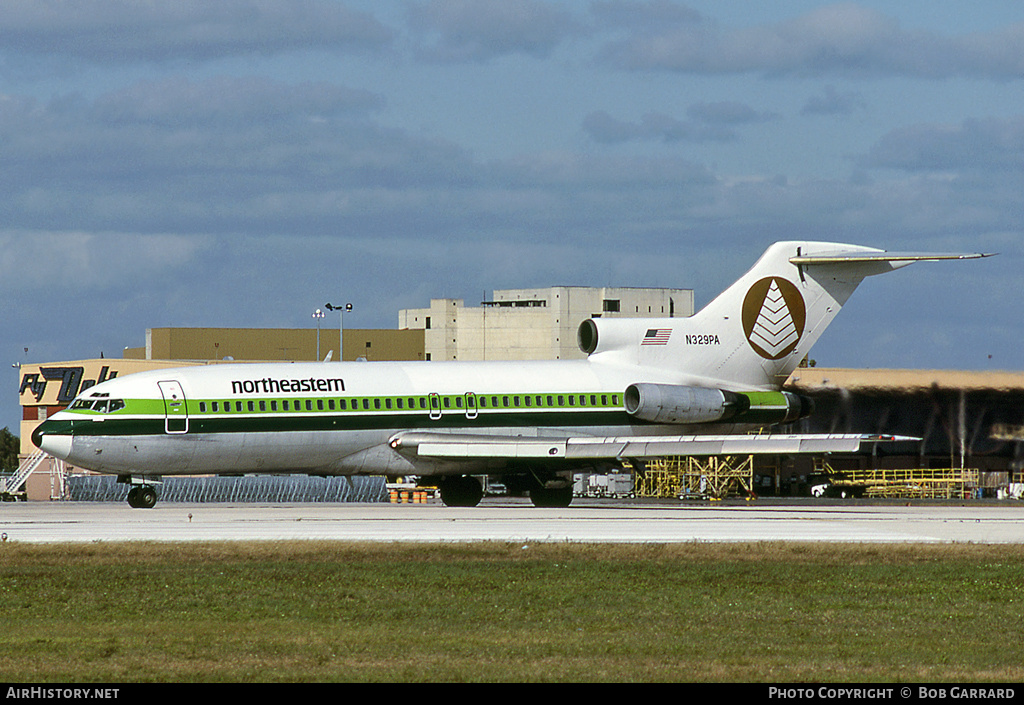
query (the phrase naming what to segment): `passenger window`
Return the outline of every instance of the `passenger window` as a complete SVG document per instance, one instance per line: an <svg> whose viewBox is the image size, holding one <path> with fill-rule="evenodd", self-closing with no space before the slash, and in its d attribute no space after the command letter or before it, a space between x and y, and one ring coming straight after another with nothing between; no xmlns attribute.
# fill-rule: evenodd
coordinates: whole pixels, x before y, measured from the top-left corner
<svg viewBox="0 0 1024 705"><path fill-rule="evenodd" d="M278 409L278 404L277 400L271 400L270 405L270 407L271 411L276 412Z"/></svg>
<svg viewBox="0 0 1024 705"><path fill-rule="evenodd" d="M318 399L317 402L317 408L320 412L324 410L324 403L323 399Z"/></svg>
<svg viewBox="0 0 1024 705"><path fill-rule="evenodd" d="M199 405L199 409L200 413L205 413L207 409L207 406L205 402L200 402Z"/></svg>

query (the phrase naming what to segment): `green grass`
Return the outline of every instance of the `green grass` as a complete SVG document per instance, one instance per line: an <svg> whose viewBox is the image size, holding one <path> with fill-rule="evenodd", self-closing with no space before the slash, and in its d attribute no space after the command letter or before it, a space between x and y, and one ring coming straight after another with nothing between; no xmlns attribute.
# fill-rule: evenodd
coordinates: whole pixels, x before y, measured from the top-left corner
<svg viewBox="0 0 1024 705"><path fill-rule="evenodd" d="M373 545L324 542L281 543L0 545L0 682L268 681L1018 681L1024 680L1024 642L1019 638L1024 602L1024 547L755 544L624 545L537 544Z"/></svg>

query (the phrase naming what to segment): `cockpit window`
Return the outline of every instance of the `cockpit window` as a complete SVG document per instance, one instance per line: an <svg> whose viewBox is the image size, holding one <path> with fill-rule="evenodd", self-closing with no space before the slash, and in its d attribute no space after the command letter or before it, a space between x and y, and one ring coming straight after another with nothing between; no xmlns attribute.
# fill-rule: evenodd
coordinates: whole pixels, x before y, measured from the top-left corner
<svg viewBox="0 0 1024 705"><path fill-rule="evenodd" d="M112 413L126 407L125 400L100 398L101 399L80 399L75 401L71 406L71 410L92 410L101 413Z"/></svg>

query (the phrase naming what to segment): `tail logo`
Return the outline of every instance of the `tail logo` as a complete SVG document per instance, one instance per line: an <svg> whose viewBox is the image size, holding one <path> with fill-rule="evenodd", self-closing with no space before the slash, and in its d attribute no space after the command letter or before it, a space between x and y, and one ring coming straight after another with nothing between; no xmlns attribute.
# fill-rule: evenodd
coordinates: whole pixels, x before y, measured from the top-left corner
<svg viewBox="0 0 1024 705"><path fill-rule="evenodd" d="M745 335L753 350L759 355L769 360L778 360L795 349L803 333L806 320L806 307L802 296L794 284L785 279L777 277L766 277L753 284L744 299L742 310L742 321Z"/></svg>

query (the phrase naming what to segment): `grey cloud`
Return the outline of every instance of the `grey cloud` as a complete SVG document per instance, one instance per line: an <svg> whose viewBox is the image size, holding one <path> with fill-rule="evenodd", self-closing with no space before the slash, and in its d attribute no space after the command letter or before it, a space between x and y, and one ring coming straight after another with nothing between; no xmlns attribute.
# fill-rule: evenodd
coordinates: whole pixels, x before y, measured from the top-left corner
<svg viewBox="0 0 1024 705"><path fill-rule="evenodd" d="M952 171L984 172L997 177L1011 172L1018 178L1024 175L1024 117L1017 116L1012 118L992 118L967 120L958 125L919 124L894 130L880 139L861 160L861 165L878 168L891 168L911 172Z"/></svg>
<svg viewBox="0 0 1024 705"><path fill-rule="evenodd" d="M801 109L801 115L849 115L866 107L866 103L862 95L857 91L840 92L833 86L829 85L825 87L822 94L811 96Z"/></svg>
<svg viewBox="0 0 1024 705"><path fill-rule="evenodd" d="M690 106L687 110L687 114L692 118L701 122L711 124L745 124L765 122L773 120L779 117L777 114L769 112L760 112L748 105L733 101L721 101L709 103L698 103Z"/></svg>
<svg viewBox="0 0 1024 705"><path fill-rule="evenodd" d="M261 77L221 77L200 81L191 81L180 76L155 82L138 83L125 89L101 96L91 108L99 121L112 124L130 122L140 123L191 124L225 120L254 124L274 122L279 119L304 120L363 114L384 107L384 97L364 90L352 89L323 82L287 85Z"/></svg>
<svg viewBox="0 0 1024 705"><path fill-rule="evenodd" d="M425 3L412 4L409 8L410 26L421 43L420 52L428 59L440 61L484 62L499 56L514 54L523 54L539 58L548 57L564 39L584 32L581 25L570 13L558 9L556 5L535 0L432 0Z"/></svg>
<svg viewBox="0 0 1024 705"><path fill-rule="evenodd" d="M902 28L896 20L872 9L846 3L822 7L783 23L728 30L709 20L669 23L657 30L633 31L624 39L608 42L601 51L601 58L615 67L632 70L658 70L714 74L755 72L770 75L832 75L874 76L903 75L935 79L956 76L984 77L1002 80L1024 78L1024 23L997 31L949 37Z"/></svg>
<svg viewBox="0 0 1024 705"><path fill-rule="evenodd" d="M628 28L635 31L662 31L667 26L689 25L703 22L704 18L700 13L689 7L670 0L605 0L592 2L590 6L590 11L601 29L622 30Z"/></svg>
<svg viewBox="0 0 1024 705"><path fill-rule="evenodd" d="M737 135L733 130L695 120L682 121L662 113L648 113L642 116L638 122L630 122L614 118L604 111L596 111L586 116L582 124L584 131L596 142L607 144L614 144L632 141L689 142L729 141L735 139Z"/></svg>
<svg viewBox="0 0 1024 705"><path fill-rule="evenodd" d="M101 63L123 63L141 60L159 61L189 59L206 59L245 54L272 54L284 51L315 49L361 51L381 48L391 42L394 32L368 14L351 10L339 3L326 0L221 0L212 3L201 0L184 0L162 3L141 3L128 0L6 0L0 20L0 44L5 52L78 58Z"/></svg>
<svg viewBox="0 0 1024 705"><path fill-rule="evenodd" d="M633 141L690 142L724 142L737 139L738 135L732 126L768 121L777 118L776 114L757 111L741 103L726 101L722 102L694 104L687 109L688 120L683 120L661 113L653 112L643 115L637 123L615 118L604 111L595 111L585 117L582 124L584 130L596 143L613 144Z"/></svg>

